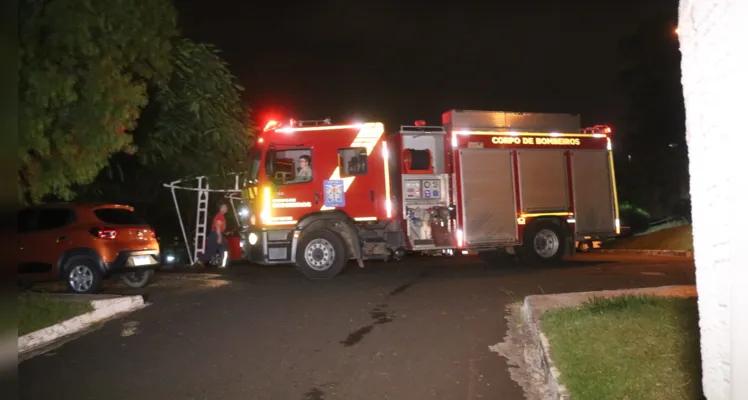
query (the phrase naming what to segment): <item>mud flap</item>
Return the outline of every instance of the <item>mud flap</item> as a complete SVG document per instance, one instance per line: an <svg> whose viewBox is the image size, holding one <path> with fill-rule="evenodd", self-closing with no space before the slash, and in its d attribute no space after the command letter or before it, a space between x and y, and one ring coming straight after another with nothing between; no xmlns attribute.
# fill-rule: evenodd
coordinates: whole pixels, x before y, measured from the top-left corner
<svg viewBox="0 0 748 400"><path fill-rule="evenodd" d="M347 223L338 222L337 224L341 234L346 242L348 246L349 250L356 260L359 267L364 268L361 245L358 235L354 227Z"/></svg>

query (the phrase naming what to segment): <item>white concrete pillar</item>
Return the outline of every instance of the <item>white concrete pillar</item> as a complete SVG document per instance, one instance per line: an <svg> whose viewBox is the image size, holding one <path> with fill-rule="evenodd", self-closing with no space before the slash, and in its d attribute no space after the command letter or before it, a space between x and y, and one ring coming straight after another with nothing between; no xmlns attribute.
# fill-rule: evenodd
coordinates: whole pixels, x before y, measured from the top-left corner
<svg viewBox="0 0 748 400"><path fill-rule="evenodd" d="M709 400L748 399L748 259L748 142L748 0L681 0L679 10L679 35L682 57L682 75L686 112L687 141L689 149L697 288L699 299L702 365L704 393Z"/></svg>

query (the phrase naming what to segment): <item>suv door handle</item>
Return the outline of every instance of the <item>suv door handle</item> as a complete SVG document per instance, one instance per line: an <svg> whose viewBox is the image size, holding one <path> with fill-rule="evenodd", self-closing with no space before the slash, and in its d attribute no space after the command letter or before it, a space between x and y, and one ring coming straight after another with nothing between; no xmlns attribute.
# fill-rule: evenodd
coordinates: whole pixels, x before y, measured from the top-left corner
<svg viewBox="0 0 748 400"><path fill-rule="evenodd" d="M67 239L67 236L60 236L57 240L58 243Z"/></svg>
<svg viewBox="0 0 748 400"><path fill-rule="evenodd" d="M319 193L317 192L315 192L314 201L315 199L315 204L318 204L319 200Z"/></svg>

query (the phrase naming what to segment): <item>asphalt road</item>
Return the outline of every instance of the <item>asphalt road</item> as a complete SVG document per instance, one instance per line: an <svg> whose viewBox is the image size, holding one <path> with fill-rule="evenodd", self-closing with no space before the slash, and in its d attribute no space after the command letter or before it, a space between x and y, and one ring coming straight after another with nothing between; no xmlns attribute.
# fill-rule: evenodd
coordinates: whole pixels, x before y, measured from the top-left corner
<svg viewBox="0 0 748 400"><path fill-rule="evenodd" d="M292 268L238 266L216 275L206 274L162 273L157 284L143 291L153 305L18 365L21 399L276 399L281 400L362 399L523 399L522 389L510 379L505 359L488 349L506 335L505 307L531 294L567 292L694 283L693 261L684 258L583 255L553 268L529 268L484 257L414 258L398 263L370 263L363 271L352 264L345 274L331 281L309 282Z"/></svg>

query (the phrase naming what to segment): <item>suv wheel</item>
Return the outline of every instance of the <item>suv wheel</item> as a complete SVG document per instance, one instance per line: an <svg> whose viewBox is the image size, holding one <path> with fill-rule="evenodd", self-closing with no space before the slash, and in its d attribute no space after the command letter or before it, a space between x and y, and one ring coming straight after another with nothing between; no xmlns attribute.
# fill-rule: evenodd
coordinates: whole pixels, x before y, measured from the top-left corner
<svg viewBox="0 0 748 400"><path fill-rule="evenodd" d="M102 277L101 272L93 261L85 259L75 259L68 262L65 269L65 277L68 289L74 293L87 294L97 293L101 285Z"/></svg>
<svg viewBox="0 0 748 400"><path fill-rule="evenodd" d="M133 288L142 288L148 285L152 279L154 275L154 270L142 270L144 271L131 272L123 275L122 280L128 287Z"/></svg>

